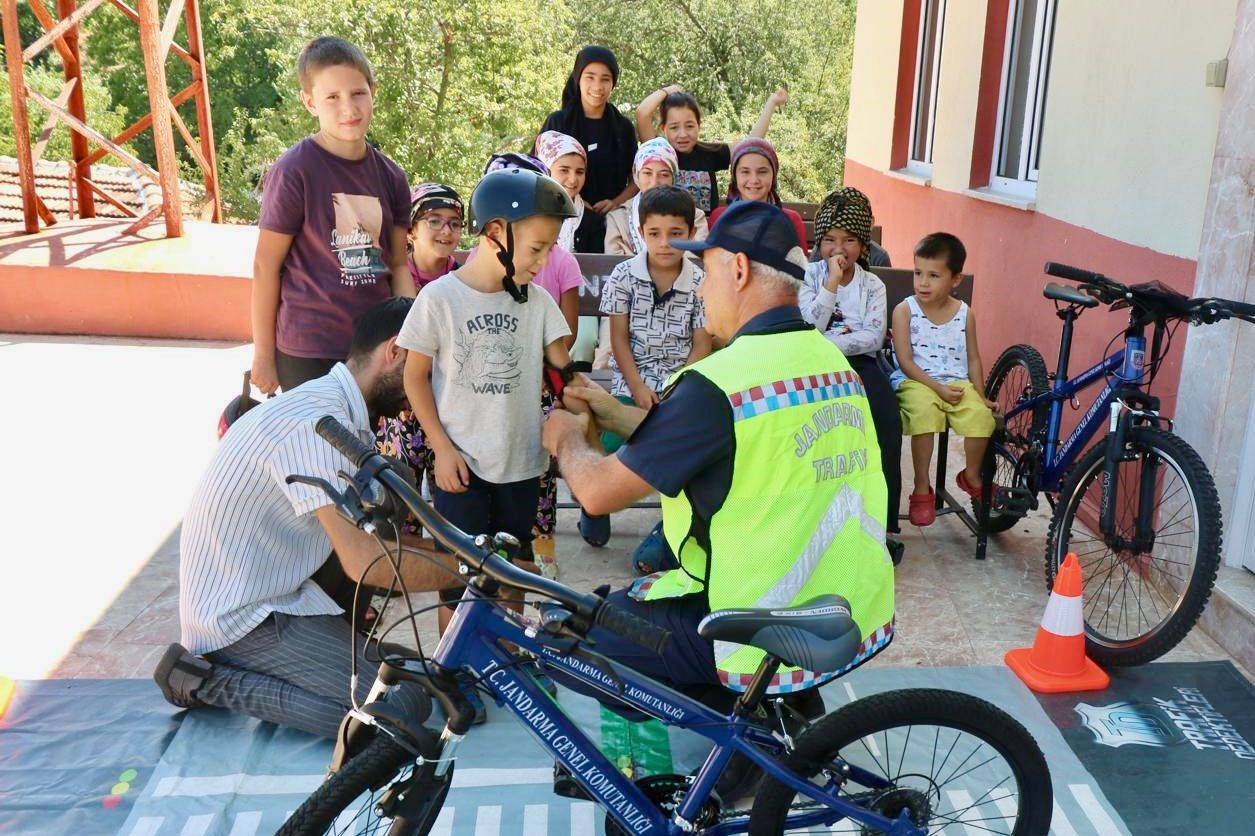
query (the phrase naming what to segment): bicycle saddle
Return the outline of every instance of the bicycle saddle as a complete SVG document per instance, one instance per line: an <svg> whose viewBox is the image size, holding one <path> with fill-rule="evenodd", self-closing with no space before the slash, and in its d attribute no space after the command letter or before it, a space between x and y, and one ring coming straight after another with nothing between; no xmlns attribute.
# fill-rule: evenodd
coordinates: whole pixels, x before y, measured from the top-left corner
<svg viewBox="0 0 1255 836"><path fill-rule="evenodd" d="M1100 301L1079 289L1050 282L1044 288L1043 295L1047 298L1072 304L1080 305L1086 308L1093 308L1099 305Z"/></svg>
<svg viewBox="0 0 1255 836"><path fill-rule="evenodd" d="M795 607L734 610L722 610L710 613L699 623L698 632L703 638L753 646L781 659L785 664L816 672L838 671L853 662L861 646L860 629L852 618L848 601L836 594L824 594Z"/></svg>

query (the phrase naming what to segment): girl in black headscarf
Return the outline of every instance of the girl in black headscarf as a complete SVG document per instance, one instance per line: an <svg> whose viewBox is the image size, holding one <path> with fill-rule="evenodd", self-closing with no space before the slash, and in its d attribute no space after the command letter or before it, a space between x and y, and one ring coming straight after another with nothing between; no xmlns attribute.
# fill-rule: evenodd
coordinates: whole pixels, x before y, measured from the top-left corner
<svg viewBox="0 0 1255 836"><path fill-rule="evenodd" d="M637 191L630 174L637 145L635 128L631 121L621 114L610 100L619 75L617 59L607 47L592 45L582 49L576 57L573 69L563 91L561 109L550 114L539 131L555 130L573 137L582 143L588 154L587 178L581 194L588 208L575 235L576 252L604 252L605 214L629 200Z"/></svg>

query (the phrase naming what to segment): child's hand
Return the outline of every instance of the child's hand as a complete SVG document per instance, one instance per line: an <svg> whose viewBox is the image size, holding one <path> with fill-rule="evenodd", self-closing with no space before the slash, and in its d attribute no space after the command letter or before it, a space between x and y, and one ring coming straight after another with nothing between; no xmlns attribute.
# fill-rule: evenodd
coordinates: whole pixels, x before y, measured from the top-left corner
<svg viewBox="0 0 1255 836"><path fill-rule="evenodd" d="M957 405L963 397L964 392L964 388L958 385L952 385L942 384L937 390L940 397L946 402L952 405Z"/></svg>
<svg viewBox="0 0 1255 836"><path fill-rule="evenodd" d="M770 99L771 104L776 108L778 108L786 104L789 100L789 91L787 86L776 90L771 96Z"/></svg>
<svg viewBox="0 0 1255 836"><path fill-rule="evenodd" d="M649 387L642 383L637 386L632 387L631 391L634 402L640 408L647 411L655 404L659 401L657 394Z"/></svg>
<svg viewBox="0 0 1255 836"><path fill-rule="evenodd" d="M260 356L255 352L250 373L250 378L252 385L256 386L261 392L267 395L273 394L278 388L277 368L273 356L266 358Z"/></svg>
<svg viewBox="0 0 1255 836"><path fill-rule="evenodd" d="M831 292L835 292L840 281L849 265L849 260L843 252L838 251L826 260L828 271L828 276L824 286Z"/></svg>
<svg viewBox="0 0 1255 836"><path fill-rule="evenodd" d="M451 447L446 450L441 450L435 457L435 477L437 486L442 490L449 493L462 493L467 491L470 483L469 469L460 453L455 449Z"/></svg>
<svg viewBox="0 0 1255 836"><path fill-rule="evenodd" d="M613 199L605 199L589 206L591 209L598 214L605 214L613 210L616 206Z"/></svg>
<svg viewBox="0 0 1255 836"><path fill-rule="evenodd" d="M678 84L672 84L661 88L663 92L669 94L674 93L683 92L683 87Z"/></svg>
<svg viewBox="0 0 1255 836"><path fill-rule="evenodd" d="M987 398L983 398L983 399L988 408L993 412L996 413L998 412L999 406L996 402Z"/></svg>

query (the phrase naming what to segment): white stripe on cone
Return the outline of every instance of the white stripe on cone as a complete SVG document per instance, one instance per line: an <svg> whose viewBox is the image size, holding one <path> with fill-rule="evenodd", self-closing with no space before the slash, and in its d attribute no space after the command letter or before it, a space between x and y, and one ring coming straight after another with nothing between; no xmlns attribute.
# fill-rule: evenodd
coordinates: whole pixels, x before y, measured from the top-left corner
<svg viewBox="0 0 1255 836"><path fill-rule="evenodd" d="M1081 596L1064 596L1052 591L1042 620L1041 628L1054 635L1068 637L1082 635L1084 631L1083 606Z"/></svg>

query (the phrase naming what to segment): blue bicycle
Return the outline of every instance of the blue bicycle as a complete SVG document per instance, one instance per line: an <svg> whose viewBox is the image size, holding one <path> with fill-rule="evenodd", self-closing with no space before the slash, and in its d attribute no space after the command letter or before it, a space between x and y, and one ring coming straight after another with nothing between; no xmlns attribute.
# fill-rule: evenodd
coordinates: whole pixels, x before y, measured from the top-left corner
<svg viewBox="0 0 1255 836"><path fill-rule="evenodd" d="M1049 586L1068 552L1076 552L1082 567L1087 652L1098 663L1110 666L1145 664L1179 644L1201 615L1212 589L1220 559L1222 528L1220 505L1212 477L1198 454L1172 431L1172 422L1149 391L1179 323L1209 324L1233 317L1255 323L1255 306L1221 299L1191 299L1157 282L1126 286L1101 274L1047 262L1045 273L1079 283L1079 289L1050 282L1043 295L1054 302L1063 326L1056 372L1048 376L1042 355L1030 345L1014 345L1003 352L990 371L985 390L1006 422L993 439L996 484L989 515L989 530L1006 531L1037 505L1043 493L1053 510L1046 555L1046 577ZM1129 311L1128 325L1112 341L1123 338L1123 346L1074 378L1068 369L1074 323L1083 311L1102 304ZM1101 382L1103 386L1066 439L1060 440L1065 403L1080 409L1076 394ZM1088 443L1105 428L1101 441L1086 450ZM1145 335L1152 328L1149 351Z"/></svg>
<svg viewBox="0 0 1255 836"><path fill-rule="evenodd" d="M504 536L470 538L437 514L387 461L329 417L319 420L318 432L359 468L344 492L322 483L343 516L371 533L395 517L394 497L456 555L467 588L432 659L385 658L369 698L345 717L328 779L302 804L280 831L286 834L358 833L425 834L432 828L451 784L459 746L474 716L454 674L468 676L510 713L584 792L606 810L606 834L708 834L810 832L915 836L953 830L1034 836L1048 833L1053 801L1050 774L1039 747L1023 726L1000 709L971 695L937 690L899 690L860 699L812 723L786 723L781 702L766 697L767 684L782 663L815 670L840 670L856 658L860 632L842 598L829 594L788 610L738 610L713 613L700 628L707 638L755 645L768 653L751 684L727 715L597 654L587 635L595 624L657 651L670 634L604 601L516 567L506 559L519 544ZM542 671L579 684L605 705L700 734L715 745L694 775L654 775L631 781L584 735L534 677ZM387 689L401 683L415 683L439 702L447 719L439 732L389 707ZM738 752L766 775L747 810L715 792L717 779ZM500 606L502 589L523 590L547 601L538 623ZM401 557L380 540L381 554L396 568ZM521 663L515 648L535 657Z"/></svg>

